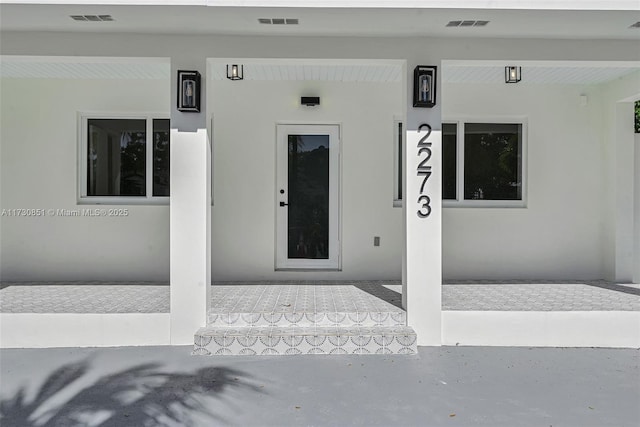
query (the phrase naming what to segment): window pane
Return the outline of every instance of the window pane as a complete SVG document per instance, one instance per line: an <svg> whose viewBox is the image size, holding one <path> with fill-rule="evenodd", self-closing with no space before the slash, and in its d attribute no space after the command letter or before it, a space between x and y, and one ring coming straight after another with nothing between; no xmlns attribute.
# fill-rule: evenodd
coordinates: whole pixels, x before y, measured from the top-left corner
<svg viewBox="0 0 640 427"><path fill-rule="evenodd" d="M146 192L146 121L135 119L88 119L88 151L87 196L144 196Z"/></svg>
<svg viewBox="0 0 640 427"><path fill-rule="evenodd" d="M169 145L170 133L170 119L153 119L153 196L170 196L169 188L170 182L169 177L170 155Z"/></svg>
<svg viewBox="0 0 640 427"><path fill-rule="evenodd" d="M464 198L472 200L522 200L522 124L515 124L466 123L464 139Z"/></svg>
<svg viewBox="0 0 640 427"><path fill-rule="evenodd" d="M442 198L445 200L456 200L457 192L457 124L443 124L442 143Z"/></svg>

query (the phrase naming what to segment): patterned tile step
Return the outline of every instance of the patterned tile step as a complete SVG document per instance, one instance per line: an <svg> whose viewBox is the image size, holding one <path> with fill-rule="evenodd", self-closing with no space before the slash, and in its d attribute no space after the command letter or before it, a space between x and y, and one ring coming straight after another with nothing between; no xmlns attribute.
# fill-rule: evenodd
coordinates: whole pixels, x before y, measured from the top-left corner
<svg viewBox="0 0 640 427"><path fill-rule="evenodd" d="M295 327L204 327L195 333L193 355L293 355L316 354L417 354L417 337L414 330L407 326L383 327L309 327L305 328Z"/></svg>
<svg viewBox="0 0 640 427"><path fill-rule="evenodd" d="M303 327L338 326L342 327L359 326L406 326L406 312L401 310L392 311L348 312L303 312L297 313L287 312L222 313L208 312L207 322L208 326L224 326L243 327L252 326L256 327L269 326L287 327L294 326Z"/></svg>

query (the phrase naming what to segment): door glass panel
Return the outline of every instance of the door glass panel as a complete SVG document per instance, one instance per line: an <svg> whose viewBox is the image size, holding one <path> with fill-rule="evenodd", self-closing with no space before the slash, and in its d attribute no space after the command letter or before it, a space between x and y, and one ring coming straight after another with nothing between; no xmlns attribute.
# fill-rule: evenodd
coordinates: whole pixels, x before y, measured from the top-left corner
<svg viewBox="0 0 640 427"><path fill-rule="evenodd" d="M288 225L287 233L288 247L288 258L319 259L329 259L329 135L299 135L289 134L288 139Z"/></svg>

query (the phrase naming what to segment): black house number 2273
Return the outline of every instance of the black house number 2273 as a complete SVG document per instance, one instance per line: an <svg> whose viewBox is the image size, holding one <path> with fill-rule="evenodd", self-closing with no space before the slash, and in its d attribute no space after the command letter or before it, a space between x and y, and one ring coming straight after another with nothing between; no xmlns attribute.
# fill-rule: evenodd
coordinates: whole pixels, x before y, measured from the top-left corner
<svg viewBox="0 0 640 427"><path fill-rule="evenodd" d="M418 218L426 218L431 214L430 197L425 192L425 186L432 173L432 167L428 164L432 154L431 148L432 144L431 142L427 142L428 137L431 135L432 129L429 124L424 123L419 126L418 133L420 133L423 128L426 128L427 133L420 139L417 145L417 154L420 161L417 167L417 176L421 179L419 196L418 197L417 202L420 207L417 211ZM421 158L424 153L425 157Z"/></svg>

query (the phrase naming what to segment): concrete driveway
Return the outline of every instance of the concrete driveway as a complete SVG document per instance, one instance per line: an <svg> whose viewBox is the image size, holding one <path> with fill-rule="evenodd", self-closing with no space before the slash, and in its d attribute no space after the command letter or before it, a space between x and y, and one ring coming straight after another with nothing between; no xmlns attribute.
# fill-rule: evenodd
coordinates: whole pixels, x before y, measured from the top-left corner
<svg viewBox="0 0 640 427"><path fill-rule="evenodd" d="M510 426L596 426L637 427L640 423L640 351L625 349L596 349L464 347L420 347L418 356L341 356L193 357L188 347L125 347L119 348L0 349L2 426L196 426Z"/></svg>

